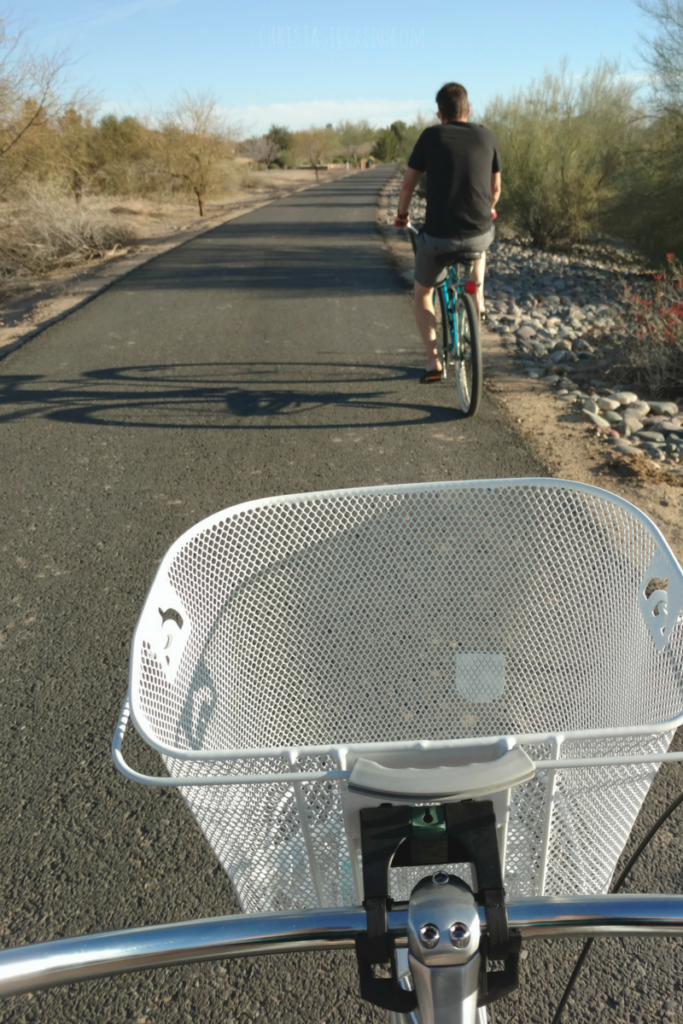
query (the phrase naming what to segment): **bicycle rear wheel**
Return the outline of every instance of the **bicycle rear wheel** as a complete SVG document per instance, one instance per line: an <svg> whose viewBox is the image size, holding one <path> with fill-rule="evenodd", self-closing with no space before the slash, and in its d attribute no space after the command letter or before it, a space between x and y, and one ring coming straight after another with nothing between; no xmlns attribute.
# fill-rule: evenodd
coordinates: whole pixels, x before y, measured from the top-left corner
<svg viewBox="0 0 683 1024"><path fill-rule="evenodd" d="M457 297L455 307L455 319L457 342L456 377L461 409L465 415L470 416L475 414L481 402L483 375L479 320L475 304L472 295L465 293Z"/></svg>
<svg viewBox="0 0 683 1024"><path fill-rule="evenodd" d="M433 295L433 301L436 324L436 337L435 341L436 347L440 354L443 368L443 378L446 379L447 375L447 364L449 356L450 339L451 335L447 313L447 306L443 286L436 285Z"/></svg>

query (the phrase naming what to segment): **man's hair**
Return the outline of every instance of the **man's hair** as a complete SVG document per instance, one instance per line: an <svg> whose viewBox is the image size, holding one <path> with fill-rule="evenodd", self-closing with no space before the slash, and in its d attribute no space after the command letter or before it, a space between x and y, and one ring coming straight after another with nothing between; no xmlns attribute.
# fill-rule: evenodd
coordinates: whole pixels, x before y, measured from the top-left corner
<svg viewBox="0 0 683 1024"><path fill-rule="evenodd" d="M464 87L457 83L448 83L443 85L436 95L436 101L441 114L448 120L452 120L458 118L465 118L468 116L469 106L468 94Z"/></svg>

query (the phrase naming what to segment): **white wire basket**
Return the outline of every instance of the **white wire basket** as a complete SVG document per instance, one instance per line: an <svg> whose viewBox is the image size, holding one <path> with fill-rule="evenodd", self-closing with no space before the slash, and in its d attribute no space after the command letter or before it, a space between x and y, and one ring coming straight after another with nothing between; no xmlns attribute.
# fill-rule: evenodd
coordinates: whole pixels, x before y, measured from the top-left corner
<svg viewBox="0 0 683 1024"><path fill-rule="evenodd" d="M507 894L513 896L605 892L659 762L683 756L666 753L676 727L683 721L683 573L661 534L645 515L621 498L591 486L553 479L516 479L389 486L273 497L236 506L200 522L175 542L161 562L133 638L129 691L113 747L118 767L128 776L153 785L177 785L226 872L245 912L345 905L362 900L358 845L348 778L359 757L384 766L422 769L480 763L519 747L535 762L533 777L495 797ZM162 757L170 777L144 777L126 766L120 749L130 713L138 732ZM392 896L405 900L425 868L392 869Z"/></svg>

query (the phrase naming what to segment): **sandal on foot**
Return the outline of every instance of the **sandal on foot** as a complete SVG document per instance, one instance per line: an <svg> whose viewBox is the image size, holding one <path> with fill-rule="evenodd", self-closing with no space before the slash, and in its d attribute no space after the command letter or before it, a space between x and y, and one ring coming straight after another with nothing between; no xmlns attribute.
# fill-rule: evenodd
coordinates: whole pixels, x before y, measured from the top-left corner
<svg viewBox="0 0 683 1024"><path fill-rule="evenodd" d="M442 379L442 375L443 371L434 370L430 371L426 371L419 379L419 383L428 384L440 382Z"/></svg>

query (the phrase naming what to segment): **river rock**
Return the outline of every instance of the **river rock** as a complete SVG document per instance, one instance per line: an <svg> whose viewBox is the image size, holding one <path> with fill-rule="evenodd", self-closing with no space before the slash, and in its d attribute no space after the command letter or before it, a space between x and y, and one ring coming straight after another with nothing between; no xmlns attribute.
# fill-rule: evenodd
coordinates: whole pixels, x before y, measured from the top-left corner
<svg viewBox="0 0 683 1024"><path fill-rule="evenodd" d="M664 444L666 440L664 434L655 431L641 430L635 434L641 441L656 444Z"/></svg>
<svg viewBox="0 0 683 1024"><path fill-rule="evenodd" d="M582 416L590 423L597 427L611 430L611 426L608 421L600 416L589 411L584 406L581 410Z"/></svg>
<svg viewBox="0 0 683 1024"><path fill-rule="evenodd" d="M526 325L517 329L515 332L516 337L522 341L528 341L536 335L536 330L528 325Z"/></svg>
<svg viewBox="0 0 683 1024"><path fill-rule="evenodd" d="M628 403L627 408L641 418L647 415L650 411L650 405L646 402L638 400L637 401Z"/></svg>
<svg viewBox="0 0 683 1024"><path fill-rule="evenodd" d="M570 359L571 355L570 350L566 349L555 349L550 353L550 357L553 363L557 364L565 362Z"/></svg>
<svg viewBox="0 0 683 1024"><path fill-rule="evenodd" d="M609 423L614 425L619 424L623 422L623 418L618 412L611 410L607 410L602 412L602 418L606 419Z"/></svg>
<svg viewBox="0 0 683 1024"><path fill-rule="evenodd" d="M618 392L614 392L611 396L621 404L619 405L628 406L639 401L638 397L634 392L620 391Z"/></svg>
<svg viewBox="0 0 683 1024"><path fill-rule="evenodd" d="M683 429L683 426L678 418L669 420L665 419L656 421L656 426L658 431L668 434L679 432Z"/></svg>
<svg viewBox="0 0 683 1024"><path fill-rule="evenodd" d="M669 416L675 416L679 410L677 404L673 402L663 401L665 402L656 402L649 402L650 411L657 414L665 414Z"/></svg>
<svg viewBox="0 0 683 1024"><path fill-rule="evenodd" d="M589 399L585 400L583 405L582 410L594 414L599 414L599 407L596 402L592 399L588 398Z"/></svg>
<svg viewBox="0 0 683 1024"><path fill-rule="evenodd" d="M623 439L610 439L610 443L613 444L615 450L623 454L627 454L636 455L640 454L639 449Z"/></svg>
<svg viewBox="0 0 683 1024"><path fill-rule="evenodd" d="M601 396L597 400L597 404L600 409L604 411L615 411L619 408L621 404L618 400L609 397Z"/></svg>

